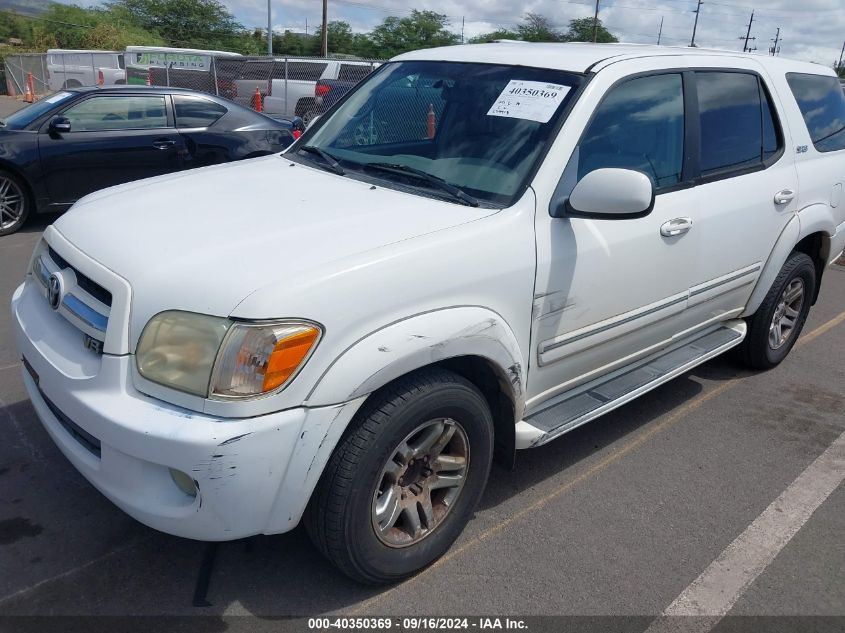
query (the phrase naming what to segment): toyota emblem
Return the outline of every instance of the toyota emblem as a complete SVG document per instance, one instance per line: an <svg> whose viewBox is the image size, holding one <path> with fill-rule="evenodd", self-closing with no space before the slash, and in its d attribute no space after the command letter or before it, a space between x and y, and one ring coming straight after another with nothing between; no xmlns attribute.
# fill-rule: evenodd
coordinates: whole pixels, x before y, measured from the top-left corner
<svg viewBox="0 0 845 633"><path fill-rule="evenodd" d="M55 274L52 274L49 279L48 284L48 299L50 307L55 310L58 310L62 299L62 282L59 276Z"/></svg>

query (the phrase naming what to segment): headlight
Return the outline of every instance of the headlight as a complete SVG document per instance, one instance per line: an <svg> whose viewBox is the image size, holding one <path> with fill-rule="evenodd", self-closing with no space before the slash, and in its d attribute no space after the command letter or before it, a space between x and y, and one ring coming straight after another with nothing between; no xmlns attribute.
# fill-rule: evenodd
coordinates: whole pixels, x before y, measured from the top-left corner
<svg viewBox="0 0 845 633"><path fill-rule="evenodd" d="M148 380L203 397L234 398L247 398L275 391L287 384L311 354L322 333L318 326L310 323L287 321L268 323L252 323L234 322L228 319L178 311L166 311L152 318L143 330L136 351L136 360L139 373Z"/></svg>

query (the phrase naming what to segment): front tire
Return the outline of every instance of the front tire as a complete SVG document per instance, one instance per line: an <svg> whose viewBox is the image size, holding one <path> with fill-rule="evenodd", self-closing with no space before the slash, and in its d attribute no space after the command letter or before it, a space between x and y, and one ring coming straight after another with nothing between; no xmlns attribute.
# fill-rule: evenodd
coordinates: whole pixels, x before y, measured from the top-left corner
<svg viewBox="0 0 845 633"><path fill-rule="evenodd" d="M487 402L477 388L461 376L443 369L426 369L401 379L368 400L335 450L310 501L304 523L316 547L343 572L356 581L372 584L395 582L416 573L443 555L457 538L469 520L483 492L489 472L493 449L493 421Z"/></svg>
<svg viewBox="0 0 845 633"><path fill-rule="evenodd" d="M0 236L8 235L19 230L25 223L30 211L30 201L27 188L21 179L8 171L0 170Z"/></svg>
<svg viewBox="0 0 845 633"><path fill-rule="evenodd" d="M816 289L816 270L812 259L804 253L792 252L762 303L753 316L748 319L748 334L739 349L740 359L748 366L755 369L770 369L782 362L796 342L806 321Z"/></svg>

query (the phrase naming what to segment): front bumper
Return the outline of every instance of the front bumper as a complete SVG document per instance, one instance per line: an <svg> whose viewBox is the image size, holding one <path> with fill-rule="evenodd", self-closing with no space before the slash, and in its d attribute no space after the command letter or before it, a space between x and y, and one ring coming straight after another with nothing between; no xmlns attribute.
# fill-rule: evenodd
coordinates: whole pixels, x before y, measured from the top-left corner
<svg viewBox="0 0 845 633"><path fill-rule="evenodd" d="M39 419L56 444L81 474L115 504L142 523L170 534L201 540L230 540L262 533L281 533L296 526L333 447L361 400L332 407L293 409L246 419L219 419L174 406L141 394L132 386L131 356L97 355L83 348L80 333L48 307L31 282L17 288L12 301L13 321L16 339L26 365L23 371L25 385ZM176 469L193 477L199 490L194 498L184 492L174 483L170 469Z"/></svg>

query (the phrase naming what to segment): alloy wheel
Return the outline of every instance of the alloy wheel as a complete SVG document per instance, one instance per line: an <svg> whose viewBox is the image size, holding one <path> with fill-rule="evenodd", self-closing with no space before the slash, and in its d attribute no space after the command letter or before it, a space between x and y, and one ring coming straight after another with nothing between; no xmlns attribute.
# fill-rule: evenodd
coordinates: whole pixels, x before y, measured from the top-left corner
<svg viewBox="0 0 845 633"><path fill-rule="evenodd" d="M17 224L20 220L24 212L25 199L23 192L17 184L9 178L4 176L0 176L0 229L7 229Z"/></svg>
<svg viewBox="0 0 845 633"><path fill-rule="evenodd" d="M450 418L440 418L427 421L409 434L396 448L381 471L372 502L372 523L376 534L383 543L391 547L405 547L417 543L433 532L443 521L454 505L464 486L470 457L467 434L458 422Z"/></svg>
<svg viewBox="0 0 845 633"><path fill-rule="evenodd" d="M796 278L787 285L776 308L770 325L768 338L771 349L776 350L783 346L791 337L798 322L805 297L805 287L802 278Z"/></svg>

